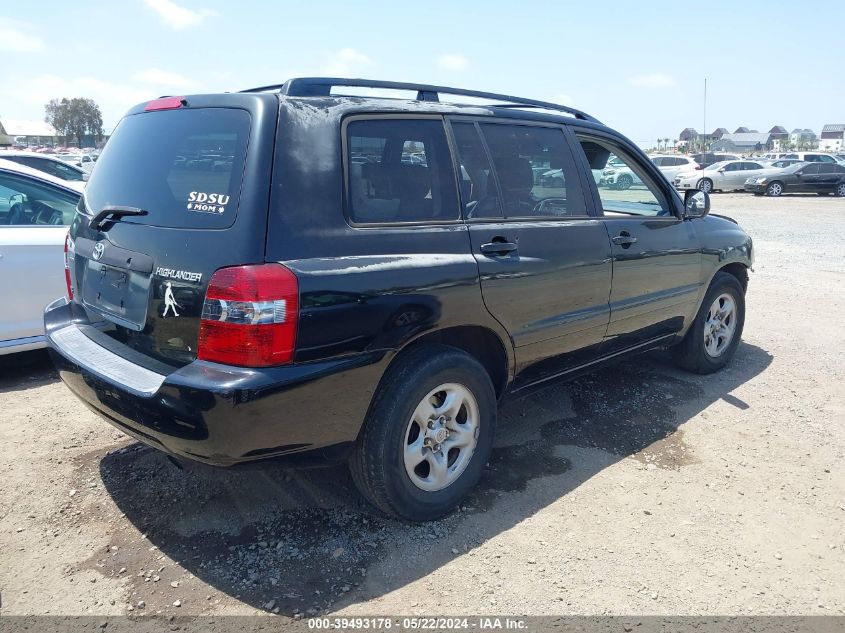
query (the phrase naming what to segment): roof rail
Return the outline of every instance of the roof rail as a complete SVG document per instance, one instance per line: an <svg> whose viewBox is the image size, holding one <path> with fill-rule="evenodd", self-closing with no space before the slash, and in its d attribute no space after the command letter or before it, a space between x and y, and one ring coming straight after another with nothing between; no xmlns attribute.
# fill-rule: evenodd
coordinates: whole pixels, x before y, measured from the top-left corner
<svg viewBox="0 0 845 633"><path fill-rule="evenodd" d="M283 83L248 89L240 92L264 92L273 90L289 96L331 96L332 87L358 87L397 90L417 91L416 100L436 102L440 101L440 94L474 97L502 102L490 105L494 107L518 108L523 107L544 109L568 113L582 120L599 123L597 119L580 110L559 104L494 93L424 84L363 79L355 79L320 77L293 78Z"/></svg>

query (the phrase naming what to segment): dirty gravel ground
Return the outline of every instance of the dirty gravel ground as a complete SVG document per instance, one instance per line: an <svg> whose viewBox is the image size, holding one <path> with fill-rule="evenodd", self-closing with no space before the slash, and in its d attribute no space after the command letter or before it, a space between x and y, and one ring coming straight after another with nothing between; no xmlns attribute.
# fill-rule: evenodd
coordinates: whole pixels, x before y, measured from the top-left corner
<svg viewBox="0 0 845 633"><path fill-rule="evenodd" d="M362 502L344 469L287 472L273 467L258 472L178 471L161 455L126 438L89 412L58 382L43 354L3 359L0 374L0 584L3 614L231 614L264 612L371 614L845 614L845 436L843 330L845 262L839 238L845 233L845 200L790 195L775 199L725 193L714 197L714 211L735 216L756 240L757 264L750 285L745 338L731 367L716 376L698 377L676 370L662 353L650 354L502 407L500 437L484 482L461 511L437 523L409 526L379 517Z"/></svg>

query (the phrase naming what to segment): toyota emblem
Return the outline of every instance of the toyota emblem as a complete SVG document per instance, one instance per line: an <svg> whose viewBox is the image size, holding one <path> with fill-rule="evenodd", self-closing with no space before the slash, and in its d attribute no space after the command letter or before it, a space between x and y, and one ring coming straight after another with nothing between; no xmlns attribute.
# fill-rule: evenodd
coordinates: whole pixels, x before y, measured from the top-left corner
<svg viewBox="0 0 845 633"><path fill-rule="evenodd" d="M95 246L93 250L93 260L100 260L103 255L105 248L104 244L102 242L98 242Z"/></svg>

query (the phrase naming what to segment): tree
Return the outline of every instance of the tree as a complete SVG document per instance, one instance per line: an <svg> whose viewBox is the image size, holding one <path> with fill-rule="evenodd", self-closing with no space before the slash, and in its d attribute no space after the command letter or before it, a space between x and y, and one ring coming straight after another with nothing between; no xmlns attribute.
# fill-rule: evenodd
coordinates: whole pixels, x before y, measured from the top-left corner
<svg viewBox="0 0 845 633"><path fill-rule="evenodd" d="M99 107L92 99L84 98L60 99L52 99L45 107L45 121L55 129L58 135L64 137L66 143L71 138L75 138L81 148L85 135L90 134L98 141L103 133L102 115Z"/></svg>

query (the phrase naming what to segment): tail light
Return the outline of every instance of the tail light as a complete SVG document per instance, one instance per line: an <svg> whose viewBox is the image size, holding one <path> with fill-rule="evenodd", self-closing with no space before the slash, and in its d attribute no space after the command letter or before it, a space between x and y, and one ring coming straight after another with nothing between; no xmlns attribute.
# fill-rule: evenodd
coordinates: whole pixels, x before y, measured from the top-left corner
<svg viewBox="0 0 845 633"><path fill-rule="evenodd" d="M69 234L67 233L64 245L64 271L66 283L67 294L68 300L73 300L74 295L73 291L70 264L70 260L75 256L74 246Z"/></svg>
<svg viewBox="0 0 845 633"><path fill-rule="evenodd" d="M703 169L701 165L698 165L693 169L697 170L701 170Z"/></svg>
<svg viewBox="0 0 845 633"><path fill-rule="evenodd" d="M290 363L293 358L298 317L298 281L293 272L278 263L224 268L217 270L210 279L202 312L198 345L198 358L230 365L250 367L262 367Z"/></svg>

